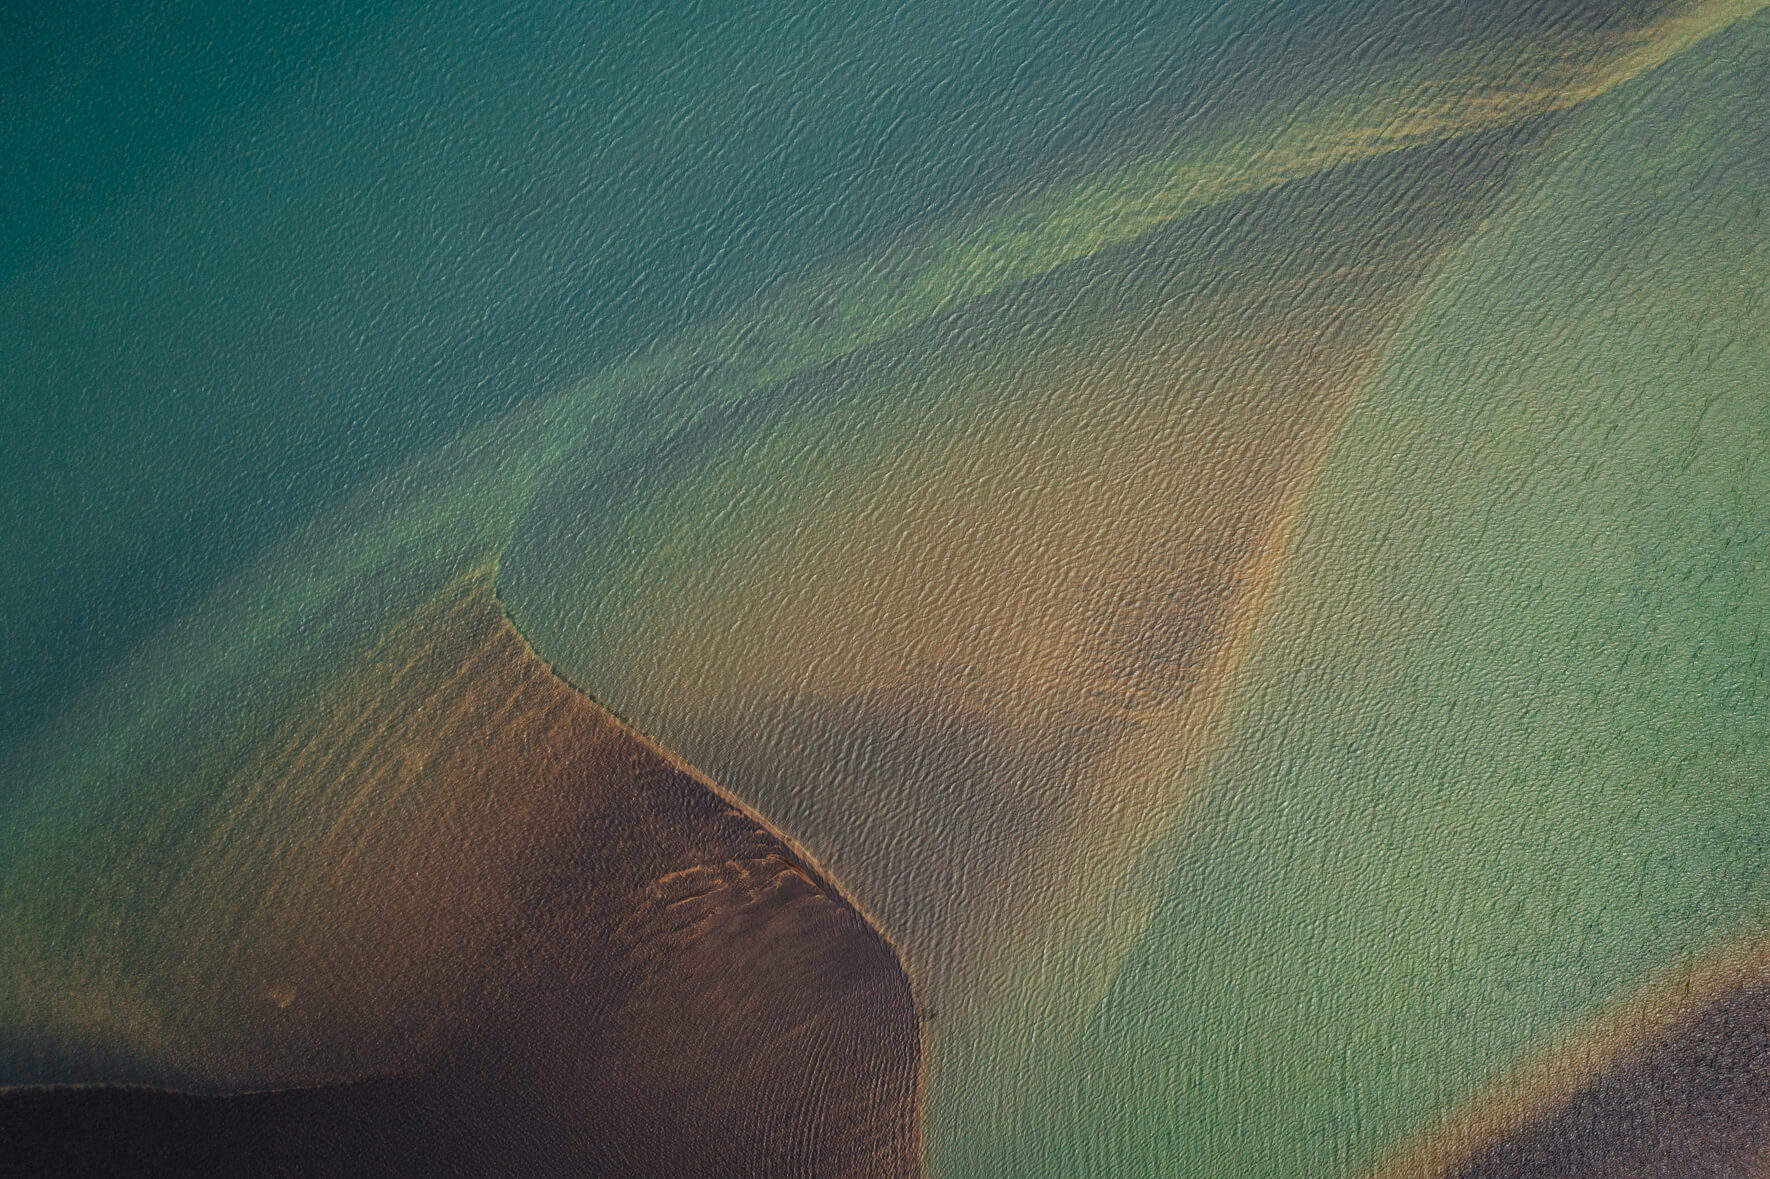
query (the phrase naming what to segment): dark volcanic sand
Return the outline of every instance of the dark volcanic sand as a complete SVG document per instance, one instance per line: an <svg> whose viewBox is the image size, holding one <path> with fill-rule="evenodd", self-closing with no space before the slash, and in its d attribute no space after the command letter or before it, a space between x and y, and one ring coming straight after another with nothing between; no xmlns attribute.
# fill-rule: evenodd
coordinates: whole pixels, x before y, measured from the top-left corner
<svg viewBox="0 0 1770 1179"><path fill-rule="evenodd" d="M707 782L549 673L506 620L484 575L454 586L270 744L243 808L263 809L262 831L293 831L273 798L293 799L310 832L332 819L327 836L287 835L277 854L298 883L271 909L229 895L226 873L195 877L196 904L165 919L189 945L213 936L191 913L233 932L185 1008L215 1004L209 1043L260 1071L302 1078L300 1089L197 1095L118 1086L16 1089L0 1094L0 1173L8 1175L358 1175L887 1176L919 1172L919 1026L909 983L892 948L816 868ZM351 1057L389 1060L392 1076L322 1075ZM397 1029L362 1014L398 988ZM289 975L289 989L248 995L247 979ZM384 691L365 671L395 666L401 689ZM253 846L245 824L229 846ZM387 767L417 767L397 784ZM399 794L390 806L362 790Z"/></svg>
<svg viewBox="0 0 1770 1179"><path fill-rule="evenodd" d="M1456 1179L1726 1179L1762 1175L1770 1148L1770 981L1756 980L1707 1005L1688 1020L1638 1046L1555 1110L1542 1114L1447 1172Z"/></svg>

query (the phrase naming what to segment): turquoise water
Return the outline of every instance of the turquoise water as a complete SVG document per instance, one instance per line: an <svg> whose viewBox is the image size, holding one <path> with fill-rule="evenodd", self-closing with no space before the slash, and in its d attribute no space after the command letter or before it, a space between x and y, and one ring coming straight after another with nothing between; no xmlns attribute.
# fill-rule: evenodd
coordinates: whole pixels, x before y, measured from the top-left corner
<svg viewBox="0 0 1770 1179"><path fill-rule="evenodd" d="M227 6L11 7L4 44L9 168L0 237L1 464L10 476L1 532L13 551L1 593L0 746L11 743L275 537L428 446L735 307L806 269L861 260L895 237L1168 145L1201 119L1274 98L1275 79L1302 88L1392 55L1479 42L1483 24L1448 8L1397 27L1363 6L921 6L878 11L772 4L718 9L469 4L446 6L308 6L255 16Z"/></svg>
<svg viewBox="0 0 1770 1179"><path fill-rule="evenodd" d="M215 9L13 13L0 57L15 105L0 145L30 165L0 181L0 537L0 751L6 923L16 946L105 960L117 914L81 910L83 872L104 879L151 938L151 879L176 879L231 754L272 730L332 668L463 569L495 561L512 617L558 670L730 784L834 870L904 949L929 1008L929 1159L938 1173L1354 1174L1666 966L1760 930L1765 916L1766 467L1765 21L1753 4L1402 5L500 6L317 8L277 21Z"/></svg>

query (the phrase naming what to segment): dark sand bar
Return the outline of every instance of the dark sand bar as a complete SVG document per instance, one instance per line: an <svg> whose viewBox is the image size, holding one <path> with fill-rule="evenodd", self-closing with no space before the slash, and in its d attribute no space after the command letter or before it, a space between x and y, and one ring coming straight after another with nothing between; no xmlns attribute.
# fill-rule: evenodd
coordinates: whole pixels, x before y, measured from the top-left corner
<svg viewBox="0 0 1770 1179"><path fill-rule="evenodd" d="M0 1174L547 1174L888 1176L919 1173L919 1027L909 983L892 947L816 866L720 790L552 674L505 618L485 570L452 584L324 690L224 786L207 852L174 874L159 924L109 948L104 930L86 931L89 957L116 961L115 975L192 1023L172 1030L173 1058L157 1057L106 1026L48 1028L34 1059L92 1059L96 1041L125 1063L113 1079L73 1068L70 1085L20 1087L0 1092ZM191 1084L140 1085L151 1068Z"/></svg>

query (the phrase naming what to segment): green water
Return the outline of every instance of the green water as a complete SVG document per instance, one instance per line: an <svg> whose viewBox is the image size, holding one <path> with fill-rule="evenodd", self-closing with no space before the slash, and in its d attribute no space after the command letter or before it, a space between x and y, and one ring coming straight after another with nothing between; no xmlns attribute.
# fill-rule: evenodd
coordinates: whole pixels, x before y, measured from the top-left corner
<svg viewBox="0 0 1770 1179"><path fill-rule="evenodd" d="M1764 237L1770 201L1770 24L1760 18L1590 106L1518 206L1484 230L1439 279L1345 433L1305 513L1291 558L1233 702L1233 733L1168 851L1163 903L1090 1027L1058 1133L1048 1110L1024 1124L1049 1172L1226 1176L1351 1174L1617 995L1707 946L1764 929L1770 906L1770 250Z"/></svg>
<svg viewBox="0 0 1770 1179"><path fill-rule="evenodd" d="M1008 977L930 1015L929 1159L937 1174L1352 1174L1660 968L1763 926L1770 724L1770 365L1766 22L1748 3L1693 6L1692 26L1641 46L1585 8L1511 4L1413 11L1351 4L684 9L536 5L313 15L278 57L256 23L213 25L232 67L177 102L131 102L135 78L179 78L180 22L133 42L95 13L90 57L23 53L12 84L35 103L6 144L43 158L0 253L0 523L9 558L0 583L0 924L16 955L90 982L154 941L154 898L201 839L232 752L271 730L312 684L462 568L504 557L506 603L545 657L669 741L678 703L747 692L759 666L801 685L828 669L801 632L724 670L670 644L686 612L707 632L805 592L811 579L777 554L827 536L870 559L824 570L857 603L837 628L866 642L868 571L913 542L957 568L991 536L941 532L941 504L1083 487L1060 541L1183 510L1191 483L1150 480L1173 504L1115 490L1114 422L1236 403L1240 339L1287 344L1282 300L1243 322L1230 295L1331 278L1366 264L1361 177L1386 177L1401 237L1450 235L1409 168L1452 168L1464 147L1520 164L1456 172L1457 217L1488 217L1464 244L1380 293L1406 305L1313 490L1229 694L1224 740L1178 775L1101 755L1076 772L1158 807L1104 800L1076 831L1172 831L1104 907L1153 912L1139 940L938 946ZM910 911L964 909L951 880L896 869L930 845L997 849L1026 834L1003 763L964 759L966 799L909 815L907 844L859 838L871 882ZM877 644L968 657L1010 626L1026 651L1075 647L1069 616L1032 609L1050 535L1007 531L1013 573L942 604L979 625ZM715 734L736 765L850 723L840 710ZM879 798L832 789L778 808L850 837ZM57 1079L21 1044L68 1029L9 1026L0 992L0 1079ZM1118 586L1101 611L1114 667L1136 661L1136 593ZM1081 836L1039 867L1029 910L1077 904L1043 888L1104 851ZM1074 685L1007 679L991 722L1038 739L1013 706ZM1078 1032L1072 986L1038 956L1114 980ZM1090 352L1133 360L1081 389L1038 384ZM110 1043L80 1046L137 1080L176 1066ZM900 537L893 497L925 506ZM1048 476L1080 452L1098 476Z"/></svg>

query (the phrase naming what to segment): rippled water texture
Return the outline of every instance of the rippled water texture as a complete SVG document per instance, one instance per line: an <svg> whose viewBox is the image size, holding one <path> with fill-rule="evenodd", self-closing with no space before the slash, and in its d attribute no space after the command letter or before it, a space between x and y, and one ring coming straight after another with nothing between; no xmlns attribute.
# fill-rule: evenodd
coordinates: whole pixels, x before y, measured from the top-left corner
<svg viewBox="0 0 1770 1179"><path fill-rule="evenodd" d="M0 1172L811 1174L1313 1176L1754 1175L1770 1156L1770 942L1770 18L1760 0L1514 0L1435 6L1278 1L1227 5L310 6L285 12L23 9L0 19L11 174L0 182L0 519L10 555L0 582Z"/></svg>

